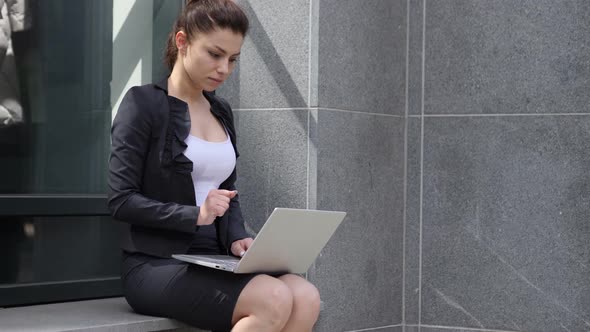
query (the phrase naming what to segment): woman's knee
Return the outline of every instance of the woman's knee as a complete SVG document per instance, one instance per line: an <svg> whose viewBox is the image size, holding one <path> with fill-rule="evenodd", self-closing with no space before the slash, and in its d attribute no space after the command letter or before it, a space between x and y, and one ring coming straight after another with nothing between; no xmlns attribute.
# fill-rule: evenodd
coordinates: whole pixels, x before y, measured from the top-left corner
<svg viewBox="0 0 590 332"><path fill-rule="evenodd" d="M274 278L270 277L268 278L273 281L269 284L265 292L266 296L262 294L264 304L266 308L269 312L274 312L274 316L281 319L285 321L289 318L292 308L294 299L291 291L285 284Z"/></svg>
<svg viewBox="0 0 590 332"><path fill-rule="evenodd" d="M319 291L313 284L301 277L294 275L285 275L280 278L291 290L293 297L294 307L305 311L312 315L319 315L321 300Z"/></svg>
<svg viewBox="0 0 590 332"><path fill-rule="evenodd" d="M293 295L289 287L279 280L275 278L265 275L259 275L252 279L243 290L236 307L237 314L243 317L253 315L266 321L270 326L282 326L287 322L290 316L293 304Z"/></svg>

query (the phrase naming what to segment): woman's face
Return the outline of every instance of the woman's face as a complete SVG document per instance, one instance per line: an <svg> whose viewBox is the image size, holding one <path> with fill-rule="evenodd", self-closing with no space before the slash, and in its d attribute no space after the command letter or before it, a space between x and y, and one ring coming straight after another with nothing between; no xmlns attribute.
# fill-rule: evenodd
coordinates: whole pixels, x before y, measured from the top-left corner
<svg viewBox="0 0 590 332"><path fill-rule="evenodd" d="M243 42L243 36L228 29L216 29L208 33L198 33L188 44L186 41L186 35L182 31L177 34L177 44L179 48L179 55L183 66L190 79L195 86L206 91L211 91L217 89L229 76L235 67Z"/></svg>

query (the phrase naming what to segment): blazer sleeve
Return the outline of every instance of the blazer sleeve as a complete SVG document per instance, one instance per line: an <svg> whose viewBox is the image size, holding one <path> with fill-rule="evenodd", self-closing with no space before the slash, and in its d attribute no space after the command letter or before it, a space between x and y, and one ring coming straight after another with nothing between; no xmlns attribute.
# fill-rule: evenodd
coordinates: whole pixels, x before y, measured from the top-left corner
<svg viewBox="0 0 590 332"><path fill-rule="evenodd" d="M230 202L230 206L228 210L228 237L227 239L228 243L226 244L227 248L231 248L231 244L236 241L242 239L246 238L251 237L245 229L244 220L240 206L239 201L239 193ZM235 186L231 186L230 190L235 190Z"/></svg>
<svg viewBox="0 0 590 332"><path fill-rule="evenodd" d="M194 233L200 209L196 206L183 205L171 202L164 203L149 198L141 194L142 180L146 157L150 144L152 125L152 116L145 97L136 86L128 91L121 103L111 129L111 152L109 160L109 166L108 183L109 187L108 204L109 210L115 219L135 225L172 230L190 233Z"/></svg>
<svg viewBox="0 0 590 332"><path fill-rule="evenodd" d="M230 202L230 206L228 210L228 229L227 248L230 248L234 241L250 237L252 236L245 230L245 224L239 201L239 193ZM217 97L223 106L224 110L227 114L230 124L235 136L237 136L232 109L229 104L223 98ZM229 185L230 190L236 190L235 181ZM239 154L236 150L236 156L239 157ZM237 141L235 143L237 146Z"/></svg>

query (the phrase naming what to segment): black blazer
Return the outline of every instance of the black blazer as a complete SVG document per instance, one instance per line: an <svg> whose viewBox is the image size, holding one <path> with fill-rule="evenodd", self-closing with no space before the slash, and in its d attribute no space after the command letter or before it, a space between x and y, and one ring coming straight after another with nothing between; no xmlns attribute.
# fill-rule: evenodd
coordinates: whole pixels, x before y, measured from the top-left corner
<svg viewBox="0 0 590 332"><path fill-rule="evenodd" d="M139 252L160 257L169 258L171 254L186 253L198 228L196 224L200 208L196 206L193 183L191 176L193 164L183 153L187 146L184 141L190 132L191 124L187 103L168 95L167 86L167 78L161 82L132 88L127 92L119 108L111 129L112 142L109 163L108 186L109 184L108 207L115 219L128 223L121 247L128 252ZM230 207L224 215L215 220L220 245L228 253L232 242L249 236L245 230L244 223L237 195L230 201ZM208 92L203 93L211 105L211 111L227 129L237 157L236 136L232 110L226 101ZM220 186L220 189L235 190L236 169Z"/></svg>

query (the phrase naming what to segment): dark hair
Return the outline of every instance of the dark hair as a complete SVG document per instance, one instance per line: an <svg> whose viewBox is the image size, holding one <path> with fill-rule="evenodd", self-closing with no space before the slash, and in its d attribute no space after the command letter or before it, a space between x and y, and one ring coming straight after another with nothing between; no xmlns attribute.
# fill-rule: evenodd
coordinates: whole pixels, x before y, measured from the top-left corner
<svg viewBox="0 0 590 332"><path fill-rule="evenodd" d="M177 59L178 51L176 44L175 37L178 31L184 31L189 41L198 33L207 33L219 28L231 29L234 32L246 36L249 26L249 21L243 10L232 0L188 0L181 13L176 20L169 36L165 53L165 62L171 71Z"/></svg>

